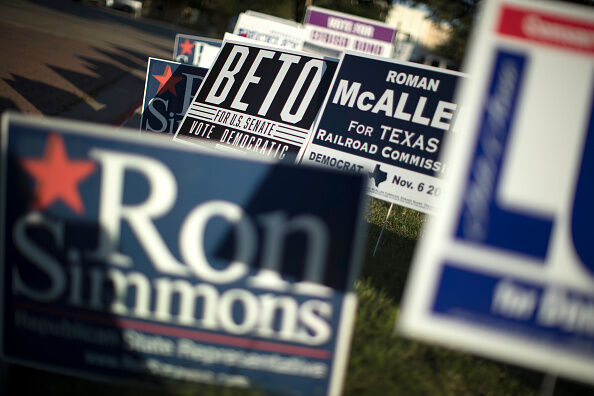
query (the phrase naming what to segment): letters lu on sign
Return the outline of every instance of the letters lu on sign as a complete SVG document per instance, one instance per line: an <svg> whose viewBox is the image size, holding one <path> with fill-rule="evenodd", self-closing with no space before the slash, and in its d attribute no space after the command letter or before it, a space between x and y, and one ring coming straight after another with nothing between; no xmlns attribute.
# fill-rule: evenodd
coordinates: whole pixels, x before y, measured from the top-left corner
<svg viewBox="0 0 594 396"><path fill-rule="evenodd" d="M312 138L301 161L365 175L369 181L367 191L371 196L427 213L434 213L436 205L442 196L441 176L447 172L448 164L439 157L444 142L455 127L456 104L453 99L455 86L463 74L427 66L387 60L346 51L341 58L332 88L323 107ZM360 70L366 70L366 78L361 81Z"/></svg>
<svg viewBox="0 0 594 396"><path fill-rule="evenodd" d="M594 294L594 248L591 242L591 229L594 222L594 59L593 55L594 13L591 9L559 3L523 3L516 1L494 1L486 3L478 32L472 43L469 73L474 81L462 87L462 100L468 105L468 125L449 148L445 158L456 158L460 166L453 168L450 181L452 195L432 222L417 252L405 295L400 327L407 334L463 347L490 356L590 382L594 367L593 330ZM559 144L559 130L563 130L563 144Z"/></svg>

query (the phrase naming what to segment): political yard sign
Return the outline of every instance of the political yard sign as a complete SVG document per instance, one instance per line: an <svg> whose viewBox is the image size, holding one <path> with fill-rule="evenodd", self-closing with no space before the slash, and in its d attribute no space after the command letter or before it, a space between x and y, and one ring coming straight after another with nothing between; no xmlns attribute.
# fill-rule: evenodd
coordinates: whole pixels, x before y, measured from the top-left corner
<svg viewBox="0 0 594 396"><path fill-rule="evenodd" d="M272 160L294 162L309 138L312 126L330 86L337 64L337 60L235 41L225 41L217 59L207 75L176 133L174 140L201 145L213 145L216 149L229 151L240 155L250 153Z"/></svg>
<svg viewBox="0 0 594 396"><path fill-rule="evenodd" d="M306 32L306 40L303 48L308 48L308 44L312 44L316 47L325 47L337 51L351 50L355 52L391 58L394 50L393 42L396 33L396 29L387 24L373 20L318 7L310 6L307 9L304 24L304 28Z"/></svg>
<svg viewBox="0 0 594 396"><path fill-rule="evenodd" d="M351 289L359 268L359 253L364 237L362 226L362 179L350 175L208 155L151 134L144 137L113 132L109 128L73 122L29 119L11 114L3 118L0 249L2 269L1 351L6 360L44 369L98 379L151 383L173 380L256 388L270 393L297 395L339 394L347 360L354 317L356 297Z"/></svg>
<svg viewBox="0 0 594 396"><path fill-rule="evenodd" d="M222 44L221 40L207 38L183 34L176 34L173 57L174 61L186 64L189 64L206 68L210 68L215 59Z"/></svg>
<svg viewBox="0 0 594 396"><path fill-rule="evenodd" d="M592 8L549 2L490 1L486 3L478 29L472 40L468 72L472 77L472 84L463 82L460 100L469 110L462 129L451 137L446 147L445 160L455 160L447 178L449 189L439 213L431 220L417 251L406 290L399 328L408 335L464 348L478 353L589 382L594 381L594 248L592 237L594 217L594 18Z"/></svg>
<svg viewBox="0 0 594 396"><path fill-rule="evenodd" d="M453 99L454 89L462 74L432 67L382 59L377 57L363 56L350 52L345 52L341 59L330 93L327 98L315 130L302 158L302 162L323 165L346 171L365 175L369 179L368 192L371 196L427 213L433 213L444 188L440 178L448 170L448 164L439 158L441 146L453 128L457 107Z"/></svg>
<svg viewBox="0 0 594 396"><path fill-rule="evenodd" d="M268 45L281 47L296 50L302 50L305 32L301 25L292 23L263 14L253 13L241 13L234 27L233 34L250 39L262 42Z"/></svg>
<svg viewBox="0 0 594 396"><path fill-rule="evenodd" d="M149 58L148 62L140 128L143 131L172 134L176 131L201 83L208 70L204 68L185 64L152 58Z"/></svg>

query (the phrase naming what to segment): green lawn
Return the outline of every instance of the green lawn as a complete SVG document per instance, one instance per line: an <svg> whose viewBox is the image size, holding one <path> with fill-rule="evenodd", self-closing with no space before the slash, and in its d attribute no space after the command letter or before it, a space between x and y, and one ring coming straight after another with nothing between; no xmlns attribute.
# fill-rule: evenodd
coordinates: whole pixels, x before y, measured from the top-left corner
<svg viewBox="0 0 594 396"><path fill-rule="evenodd" d="M345 387L344 395L539 395L544 375L540 373L447 349L409 340L394 334L394 326L398 313L400 301L417 240L426 217L422 213L394 205L375 256L373 251L390 204L371 198L367 212L369 229L362 273L356 287L359 298L359 305ZM594 394L594 388L567 380L557 379L554 395L577 395Z"/></svg>
<svg viewBox="0 0 594 396"><path fill-rule="evenodd" d="M416 243L426 216L416 211L394 206L374 258L372 254L389 206L386 202L370 199L366 217L369 227L363 269L355 288L360 300L344 391L346 395L539 395L544 374L454 351L406 339L394 334L394 324L398 314L399 304ZM146 396L172 394L183 395L259 395L256 391L243 391L207 386L170 384L163 390L154 390L129 386L119 386L93 382L46 373L17 366L12 366L4 371L4 383L10 384L10 389L0 388L0 395L25 394L60 395L141 395ZM594 395L593 387L558 378L554 395Z"/></svg>

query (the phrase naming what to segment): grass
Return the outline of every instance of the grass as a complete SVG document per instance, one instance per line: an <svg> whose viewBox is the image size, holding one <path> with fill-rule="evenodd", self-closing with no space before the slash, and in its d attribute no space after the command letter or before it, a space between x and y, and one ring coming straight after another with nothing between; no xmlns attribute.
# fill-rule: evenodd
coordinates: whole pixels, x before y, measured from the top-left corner
<svg viewBox="0 0 594 396"><path fill-rule="evenodd" d="M369 229L362 273L356 285L359 302L354 335L344 389L344 395L523 395L539 395L543 377L541 373L406 339L394 334L394 324L398 315L400 301L417 241L426 217L421 213L394 205L391 212L375 256L373 252L390 204L379 200L370 199L366 213ZM163 389L157 390L92 382L75 378L46 373L17 366L10 366L2 382L9 384L9 388L0 388L0 393L7 396L15 394L74 395L134 395L153 396L169 394L185 395L260 395L257 391L241 391L237 389L210 386L169 384ZM558 378L553 395L594 395L594 388L586 385Z"/></svg>
<svg viewBox="0 0 594 396"><path fill-rule="evenodd" d="M543 377L542 373L477 357L450 349L434 346L403 338L394 333L394 324L398 315L399 305L416 244L426 217L422 213L394 205L391 212L375 256L373 252L390 204L371 198L366 216L369 227L367 246L361 276L356 285L359 302L354 335L344 391L346 395L539 395ZM558 379L553 395L594 395L594 388L568 380Z"/></svg>

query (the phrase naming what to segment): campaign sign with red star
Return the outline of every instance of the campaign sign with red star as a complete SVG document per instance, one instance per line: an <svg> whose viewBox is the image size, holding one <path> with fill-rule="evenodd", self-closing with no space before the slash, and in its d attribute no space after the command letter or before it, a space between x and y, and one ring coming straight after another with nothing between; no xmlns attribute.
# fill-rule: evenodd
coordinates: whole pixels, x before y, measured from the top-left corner
<svg viewBox="0 0 594 396"><path fill-rule="evenodd" d="M362 177L328 171L206 154L156 134L121 133L119 129L79 122L32 118L17 114L5 114L2 119L0 194L0 354L4 361L91 379L160 385L174 380L195 383L195 394L201 394L201 383L254 389L277 395L340 395L354 321L356 301L353 285L358 273L365 232L361 215L365 206Z"/></svg>
<svg viewBox="0 0 594 396"><path fill-rule="evenodd" d="M177 129L201 83L208 70L204 68L185 64L153 58L149 58L145 86L144 98L140 128L143 131L172 134Z"/></svg>
<svg viewBox="0 0 594 396"><path fill-rule="evenodd" d="M176 34L173 58L176 62L209 68L213 63L222 44L221 40L214 39L197 36L182 34Z"/></svg>

